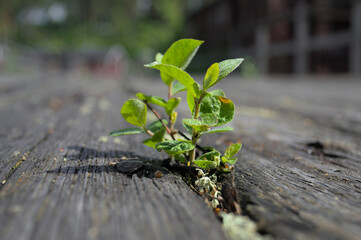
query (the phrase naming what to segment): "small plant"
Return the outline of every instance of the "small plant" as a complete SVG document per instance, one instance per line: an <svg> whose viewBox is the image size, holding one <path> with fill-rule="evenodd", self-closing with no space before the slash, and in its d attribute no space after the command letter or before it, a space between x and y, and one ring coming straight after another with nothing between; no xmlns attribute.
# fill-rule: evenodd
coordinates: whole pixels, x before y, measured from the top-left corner
<svg viewBox="0 0 361 240"><path fill-rule="evenodd" d="M121 113L124 119L136 127L111 132L111 136L120 136L132 134L145 133L151 137L143 141L144 144L157 150L166 152L176 162L208 170L216 170L222 172L226 172L230 170L237 160L234 156L240 149L242 145L237 143L229 146L223 154L212 147L201 147L196 143L205 134L233 131L231 127L223 126L232 120L234 115L234 103L226 97L224 92L218 89L212 91L208 90L229 74L243 62L242 58L226 60L212 65L207 70L201 87L185 70L198 50L203 41L191 39L184 39L174 42L164 54L158 53L155 58L155 62L145 65L145 67L158 69L163 82L168 86L168 101L158 96L148 95L141 93L136 94L137 98L126 101L121 109ZM182 124L189 134L185 134L174 127L178 116L176 110L182 99L175 96L181 91L186 91L188 104L191 117L182 120ZM214 189L206 176L203 174L198 183L203 186ZM147 125L147 113L150 109L158 120ZM162 119L158 111L153 106L156 105L163 108L169 119ZM201 153L196 155L197 148Z"/></svg>

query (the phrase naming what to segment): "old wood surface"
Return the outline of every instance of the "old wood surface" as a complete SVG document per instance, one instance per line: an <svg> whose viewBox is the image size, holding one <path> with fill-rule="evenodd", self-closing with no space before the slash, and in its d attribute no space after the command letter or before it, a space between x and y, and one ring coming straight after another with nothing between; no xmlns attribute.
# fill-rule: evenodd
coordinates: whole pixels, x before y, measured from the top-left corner
<svg viewBox="0 0 361 240"><path fill-rule="evenodd" d="M109 163L130 159L137 159L136 154L141 155L140 159L160 159L160 155L145 148L135 138L112 139L104 137L111 131L125 126L120 117L119 109L122 103L128 97L118 82L87 76L54 76L48 75L33 78L28 76L5 78L1 77L0 118L1 125L0 152L0 176L2 182L0 192L0 235L2 240L23 239L183 239L224 239L221 224L200 198L189 189L180 176L168 173L166 169L158 168L165 173L162 178L154 178L154 169L149 169L145 177L129 176L120 173Z"/></svg>
<svg viewBox="0 0 361 240"><path fill-rule="evenodd" d="M0 235L2 239L224 239L220 223L202 200L183 181L181 177L160 166L156 169L164 172L163 178L154 178L154 167L146 168L140 174L126 175L118 172L110 163L125 160L159 160L163 156L140 144L141 137L105 138L109 131L126 126L119 113L120 105L135 92L164 95L165 89L157 80L131 77L127 83L105 79L99 76L69 75L48 75L42 76L0 76L0 178L2 182L0 189ZM234 77L223 81L221 86L236 104L236 117L231 124L237 131L203 139L202 144L216 146L223 150L229 142L241 140L244 146L240 154L235 173L243 212L257 222L260 231L270 234L276 239L359 239L361 232L361 84L359 80L323 79L244 80ZM187 114L187 107L180 106L181 115Z"/></svg>
<svg viewBox="0 0 361 240"><path fill-rule="evenodd" d="M236 104L236 113L234 121L230 124L237 130L230 134L223 133L213 137L204 139L202 143L224 149L228 143L240 140L243 144L236 167L236 180L244 213L256 221L260 231L271 234L277 239L360 239L361 232L361 79L328 78L324 79L286 79L245 80L235 77L220 82L220 86ZM134 82L133 87L136 91L143 86ZM142 91L149 93L149 89L143 87Z"/></svg>

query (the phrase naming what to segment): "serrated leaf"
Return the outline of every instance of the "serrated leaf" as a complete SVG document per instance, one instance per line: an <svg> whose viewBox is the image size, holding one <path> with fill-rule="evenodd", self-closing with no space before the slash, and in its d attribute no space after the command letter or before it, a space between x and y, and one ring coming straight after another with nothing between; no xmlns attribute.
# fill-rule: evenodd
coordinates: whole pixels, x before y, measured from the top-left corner
<svg viewBox="0 0 361 240"><path fill-rule="evenodd" d="M224 156L224 157L229 158L233 157L241 148L242 146L242 144L237 143L235 144L231 144L230 147L229 145L225 151Z"/></svg>
<svg viewBox="0 0 361 240"><path fill-rule="evenodd" d="M110 134L110 136L119 136L128 135L132 134L145 133L145 130L141 128L128 128L119 130L115 131L112 131Z"/></svg>
<svg viewBox="0 0 361 240"><path fill-rule="evenodd" d="M172 96L173 96L178 93L184 91L188 90L186 89L188 88L184 87L184 85L179 82L176 82L172 87Z"/></svg>
<svg viewBox="0 0 361 240"><path fill-rule="evenodd" d="M219 75L217 79L210 87L214 85L220 81L222 79L232 72L242 63L244 59L242 58L236 58L238 59L233 59L225 60L219 63Z"/></svg>
<svg viewBox="0 0 361 240"><path fill-rule="evenodd" d="M147 126L147 130L148 129L154 133L159 131L160 130L164 127L162 123L158 120L156 121L155 121L151 123ZM168 121L163 119L162 121L167 125L168 123Z"/></svg>
<svg viewBox="0 0 361 240"><path fill-rule="evenodd" d="M169 99L165 106L165 110L168 116L171 116L173 112L179 104L181 100L181 98L179 97L177 98L173 98Z"/></svg>
<svg viewBox="0 0 361 240"><path fill-rule="evenodd" d="M164 141L157 144L156 143L156 148L158 151L162 151L163 150L170 155L179 154L190 151L194 149L194 145L189 142L185 141L180 141L175 140L171 141Z"/></svg>
<svg viewBox="0 0 361 240"><path fill-rule="evenodd" d="M226 97L224 91L220 89L215 89L217 90L210 91L209 94L213 96L219 96Z"/></svg>
<svg viewBox="0 0 361 240"><path fill-rule="evenodd" d="M158 52L155 57L156 62L161 63L163 56L163 54Z"/></svg>
<svg viewBox="0 0 361 240"><path fill-rule="evenodd" d="M234 165L236 163L237 159L238 158L233 157L235 158L230 158L222 157L221 159L222 163L228 163L232 165Z"/></svg>
<svg viewBox="0 0 361 240"><path fill-rule="evenodd" d="M200 121L196 119L183 119L183 124L190 127L196 131L196 132L200 132L208 130L209 128L208 126L204 124Z"/></svg>
<svg viewBox="0 0 361 240"><path fill-rule="evenodd" d="M166 103L166 99L165 101L163 98L156 96L146 95L142 93L137 93L136 96L141 100L146 101L153 104L163 107L165 107Z"/></svg>
<svg viewBox="0 0 361 240"><path fill-rule="evenodd" d="M146 104L141 101L137 99L131 99L127 101L126 101L121 109L121 114L127 122L128 122L136 126L143 127L145 126L146 122L147 111L147 107Z"/></svg>
<svg viewBox="0 0 361 240"><path fill-rule="evenodd" d="M215 114L209 113L205 113L207 114L202 114L201 119L202 124L207 125L209 127L215 126L217 124L218 120L217 116Z"/></svg>
<svg viewBox="0 0 361 240"><path fill-rule="evenodd" d="M213 161L203 160L193 160L194 164L201 168L208 170L214 169L217 168L218 164L217 163Z"/></svg>
<svg viewBox="0 0 361 240"><path fill-rule="evenodd" d="M199 85L195 81L188 73L177 67L172 65L166 64L160 64L156 62L144 66L160 70L163 73L165 73L177 80L187 88L187 90L191 92L193 96L197 97L200 93L199 89ZM171 81L169 82L165 82L168 86L173 82Z"/></svg>
<svg viewBox="0 0 361 240"><path fill-rule="evenodd" d="M215 63L209 67L206 73L205 77L203 81L203 91L205 91L217 81L219 74L219 64L217 63Z"/></svg>
<svg viewBox="0 0 361 240"><path fill-rule="evenodd" d="M164 140L165 130L164 126L163 128L158 131L155 133L154 134L151 138L144 140L143 143L144 144L150 147L155 148L156 144Z"/></svg>
<svg viewBox="0 0 361 240"><path fill-rule="evenodd" d="M233 131L234 129L232 127L228 127L229 126L225 127L221 127L208 130L201 133L202 135L204 134L217 133L229 131Z"/></svg>
<svg viewBox="0 0 361 240"><path fill-rule="evenodd" d="M175 160L181 163L187 163L188 161L184 155L185 154L178 154L174 155Z"/></svg>

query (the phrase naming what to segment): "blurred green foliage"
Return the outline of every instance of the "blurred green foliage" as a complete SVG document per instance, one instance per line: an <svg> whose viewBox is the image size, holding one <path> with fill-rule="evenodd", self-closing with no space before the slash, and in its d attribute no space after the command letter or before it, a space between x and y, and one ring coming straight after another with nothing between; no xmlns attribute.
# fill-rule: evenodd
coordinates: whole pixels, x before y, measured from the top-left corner
<svg viewBox="0 0 361 240"><path fill-rule="evenodd" d="M114 44L123 44L131 55L136 55L146 48L162 49L179 36L183 26L187 1L181 0L101 0L34 0L30 1L22 0L13 0L9 1L0 1L0 36L34 47L48 51L55 52L78 49L84 50L101 49ZM49 15L52 9L55 20Z"/></svg>

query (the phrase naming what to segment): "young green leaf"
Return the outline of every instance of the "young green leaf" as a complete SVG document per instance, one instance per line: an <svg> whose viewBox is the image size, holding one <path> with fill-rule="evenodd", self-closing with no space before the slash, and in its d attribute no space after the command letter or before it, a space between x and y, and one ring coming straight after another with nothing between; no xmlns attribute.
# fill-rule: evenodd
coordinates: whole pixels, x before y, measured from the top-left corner
<svg viewBox="0 0 361 240"><path fill-rule="evenodd" d="M195 104L195 99L189 90L187 93L187 100L188 106L192 116L193 116Z"/></svg>
<svg viewBox="0 0 361 240"><path fill-rule="evenodd" d="M213 96L217 96L226 97L224 91L220 89L215 89L217 90L210 91L209 94Z"/></svg>
<svg viewBox="0 0 361 240"><path fill-rule="evenodd" d="M153 122L148 125L147 128L148 129L154 133L159 131L160 130L164 127L162 123L158 120L157 120ZM166 124L168 124L168 121L163 119L162 121Z"/></svg>
<svg viewBox="0 0 361 240"><path fill-rule="evenodd" d="M154 135L150 138L143 141L144 144L150 147L155 148L156 144L163 141L164 139L165 132L165 128L163 126L163 128L158 131L159 132L154 133Z"/></svg>
<svg viewBox="0 0 361 240"><path fill-rule="evenodd" d="M163 107L165 107L166 103L166 99L165 101L163 98L156 96L144 95L146 94L141 93L137 93L136 96L141 100L146 101L153 104Z"/></svg>
<svg viewBox="0 0 361 240"><path fill-rule="evenodd" d="M224 154L225 159L226 158L230 158L232 157L241 149L242 145L243 144L239 144L238 143L234 144L231 144L226 150Z"/></svg>
<svg viewBox="0 0 361 240"><path fill-rule="evenodd" d="M161 63L168 64L178 67L184 70L189 64L198 50L200 45L205 41L203 41L192 39L182 39L173 43L167 50L164 54L163 58Z"/></svg>
<svg viewBox="0 0 361 240"><path fill-rule="evenodd" d="M219 64L217 63L215 63L209 67L206 73L205 77L203 81L203 91L205 91L217 81L219 74Z"/></svg>
<svg viewBox="0 0 361 240"><path fill-rule="evenodd" d="M225 124L229 122L233 119L234 113L234 106L233 102L229 99L219 96L215 97L220 101L221 105L221 106L218 117L218 123L214 126L220 126Z"/></svg>
<svg viewBox="0 0 361 240"><path fill-rule="evenodd" d="M238 158L233 157L235 158L230 158L222 157L221 159L222 163L228 163L232 165L234 165L236 163L237 159Z"/></svg>
<svg viewBox="0 0 361 240"><path fill-rule="evenodd" d="M213 161L203 160L195 160L193 161L195 165L199 167L204 169L209 170L217 168L218 164L217 163Z"/></svg>
<svg viewBox="0 0 361 240"><path fill-rule="evenodd" d="M201 103L200 112L200 117L205 114L211 113L217 116L218 120L217 124L214 126L220 126L225 124L229 122L233 119L234 113L234 106L233 102L229 99L219 96L217 96L207 95L203 100Z"/></svg>
<svg viewBox="0 0 361 240"><path fill-rule="evenodd" d="M214 151L208 152L199 157L198 160L203 160L214 161L218 163L219 163L220 159L220 152L215 150Z"/></svg>
<svg viewBox="0 0 361 240"><path fill-rule="evenodd" d="M200 92L199 90L199 86L195 81L188 73L177 67L172 65L164 64L160 64L156 62L146 65L145 66L145 67L154 68L160 70L160 71L169 75L180 82L182 84L187 88L187 90L191 92L194 97L195 97L199 96ZM168 86L172 83L170 82L165 82Z"/></svg>
<svg viewBox="0 0 361 240"><path fill-rule="evenodd" d="M218 120L217 116L215 114L209 113L205 113L207 114L202 114L201 119L202 124L207 125L209 127L215 126L217 124Z"/></svg>
<svg viewBox="0 0 361 240"><path fill-rule="evenodd" d="M215 115L218 116L221 108L221 102L214 96L208 95L202 100L200 108L200 116L210 113Z"/></svg>
<svg viewBox="0 0 361 240"><path fill-rule="evenodd" d="M137 99L131 99L127 101L126 101L121 109L121 113L125 120L130 123L136 126L143 127L145 126L146 122L147 111L147 107L146 104L141 101Z"/></svg>
<svg viewBox="0 0 361 240"><path fill-rule="evenodd" d="M184 87L184 85L179 82L177 82L173 85L172 90L172 96L173 96L178 93L184 91L188 90L186 89L188 88Z"/></svg>
<svg viewBox="0 0 361 240"><path fill-rule="evenodd" d="M189 127L190 127L196 131L196 132L200 132L208 130L209 128L208 126L204 124L200 121L196 119L183 119L183 124Z"/></svg>
<svg viewBox="0 0 361 240"><path fill-rule="evenodd" d="M181 98L179 97L177 98L172 98L169 100L168 101L165 106L165 110L168 116L171 116L173 112L179 104L181 100Z"/></svg>
<svg viewBox="0 0 361 240"><path fill-rule="evenodd" d="M208 130L200 133L201 134L203 135L204 134L217 133L229 131L233 131L234 129L231 127L225 126L227 127L221 127Z"/></svg>
<svg viewBox="0 0 361 240"><path fill-rule="evenodd" d="M175 140L171 141L164 141L156 144L156 148L158 151L162 151L163 150L168 154L172 155L177 154L179 154L190 151L194 149L194 145L187 141L180 141Z"/></svg>
<svg viewBox="0 0 361 240"><path fill-rule="evenodd" d="M242 58L236 58L238 59L233 59L225 60L219 63L219 74L218 78L210 87L216 84L217 83L222 79L232 72L242 63L244 59Z"/></svg>
<svg viewBox="0 0 361 240"><path fill-rule="evenodd" d="M128 135L132 134L145 133L145 130L141 128L128 128L119 130L115 131L112 131L110 134L110 136L119 136Z"/></svg>
<svg viewBox="0 0 361 240"><path fill-rule="evenodd" d="M163 54L158 52L155 57L156 62L161 63L163 56Z"/></svg>

